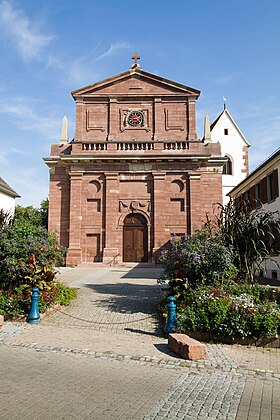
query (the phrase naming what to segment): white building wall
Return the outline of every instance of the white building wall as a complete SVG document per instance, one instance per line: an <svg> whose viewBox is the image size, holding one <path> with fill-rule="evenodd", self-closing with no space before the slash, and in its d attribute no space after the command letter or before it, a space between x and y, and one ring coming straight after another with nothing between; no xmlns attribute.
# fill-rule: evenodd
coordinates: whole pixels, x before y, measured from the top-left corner
<svg viewBox="0 0 280 420"><path fill-rule="evenodd" d="M240 132L225 111L221 115L211 132L212 142L219 142L221 145L221 152L223 156L228 156L232 162L232 175L222 175L223 199L223 204L225 204L229 201L229 197L227 197L227 193L238 184L246 177L246 173L241 171L246 169L245 164L243 147L247 145ZM228 134L227 136L223 130L228 129Z"/></svg>
<svg viewBox="0 0 280 420"><path fill-rule="evenodd" d="M12 197L0 191L0 208L4 210L6 212L10 212L12 216L14 214L15 204L15 198Z"/></svg>

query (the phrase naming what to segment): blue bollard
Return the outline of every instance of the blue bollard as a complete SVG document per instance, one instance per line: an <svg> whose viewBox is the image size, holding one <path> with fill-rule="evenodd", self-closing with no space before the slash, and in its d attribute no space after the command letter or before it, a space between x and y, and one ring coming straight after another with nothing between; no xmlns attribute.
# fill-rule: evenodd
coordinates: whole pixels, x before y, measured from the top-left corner
<svg viewBox="0 0 280 420"><path fill-rule="evenodd" d="M38 324L40 317L38 302L39 298L39 290L37 287L33 287L32 289L31 302L30 311L28 315L28 322L31 324Z"/></svg>
<svg viewBox="0 0 280 420"><path fill-rule="evenodd" d="M172 296L168 296L167 298L168 302L167 307L168 307L167 320L165 331L167 335L170 333L174 332L176 325L176 305L174 301L174 297Z"/></svg>

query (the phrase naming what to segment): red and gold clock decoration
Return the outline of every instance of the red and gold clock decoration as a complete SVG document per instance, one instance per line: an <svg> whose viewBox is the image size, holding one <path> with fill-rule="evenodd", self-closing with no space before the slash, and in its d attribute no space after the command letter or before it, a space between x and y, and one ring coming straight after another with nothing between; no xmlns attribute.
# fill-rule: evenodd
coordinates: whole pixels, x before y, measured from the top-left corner
<svg viewBox="0 0 280 420"><path fill-rule="evenodd" d="M128 124L131 126L138 126L142 124L143 122L143 114L139 111L131 111L128 116L127 119Z"/></svg>

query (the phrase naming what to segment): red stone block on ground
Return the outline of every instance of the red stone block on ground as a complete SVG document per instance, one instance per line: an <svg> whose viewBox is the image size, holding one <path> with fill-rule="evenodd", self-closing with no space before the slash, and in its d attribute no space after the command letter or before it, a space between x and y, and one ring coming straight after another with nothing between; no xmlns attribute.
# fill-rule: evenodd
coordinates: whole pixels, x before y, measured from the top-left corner
<svg viewBox="0 0 280 420"><path fill-rule="evenodd" d="M205 359L206 355L206 349L205 345L194 339L193 339L185 334L172 333L174 334L169 334L168 339L168 345L169 349L185 359L192 360L196 361L197 360Z"/></svg>

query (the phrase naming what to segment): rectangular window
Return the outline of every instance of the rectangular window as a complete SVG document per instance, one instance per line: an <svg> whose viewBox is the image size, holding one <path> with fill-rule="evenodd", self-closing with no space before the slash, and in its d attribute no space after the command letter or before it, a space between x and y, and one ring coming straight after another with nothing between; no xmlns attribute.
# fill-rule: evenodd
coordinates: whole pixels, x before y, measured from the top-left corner
<svg viewBox="0 0 280 420"><path fill-rule="evenodd" d="M272 270L271 273L271 278L273 279L277 279L278 278L277 273L277 271L276 270Z"/></svg>
<svg viewBox="0 0 280 420"><path fill-rule="evenodd" d="M224 131L224 135L228 135L228 128L225 128Z"/></svg>

